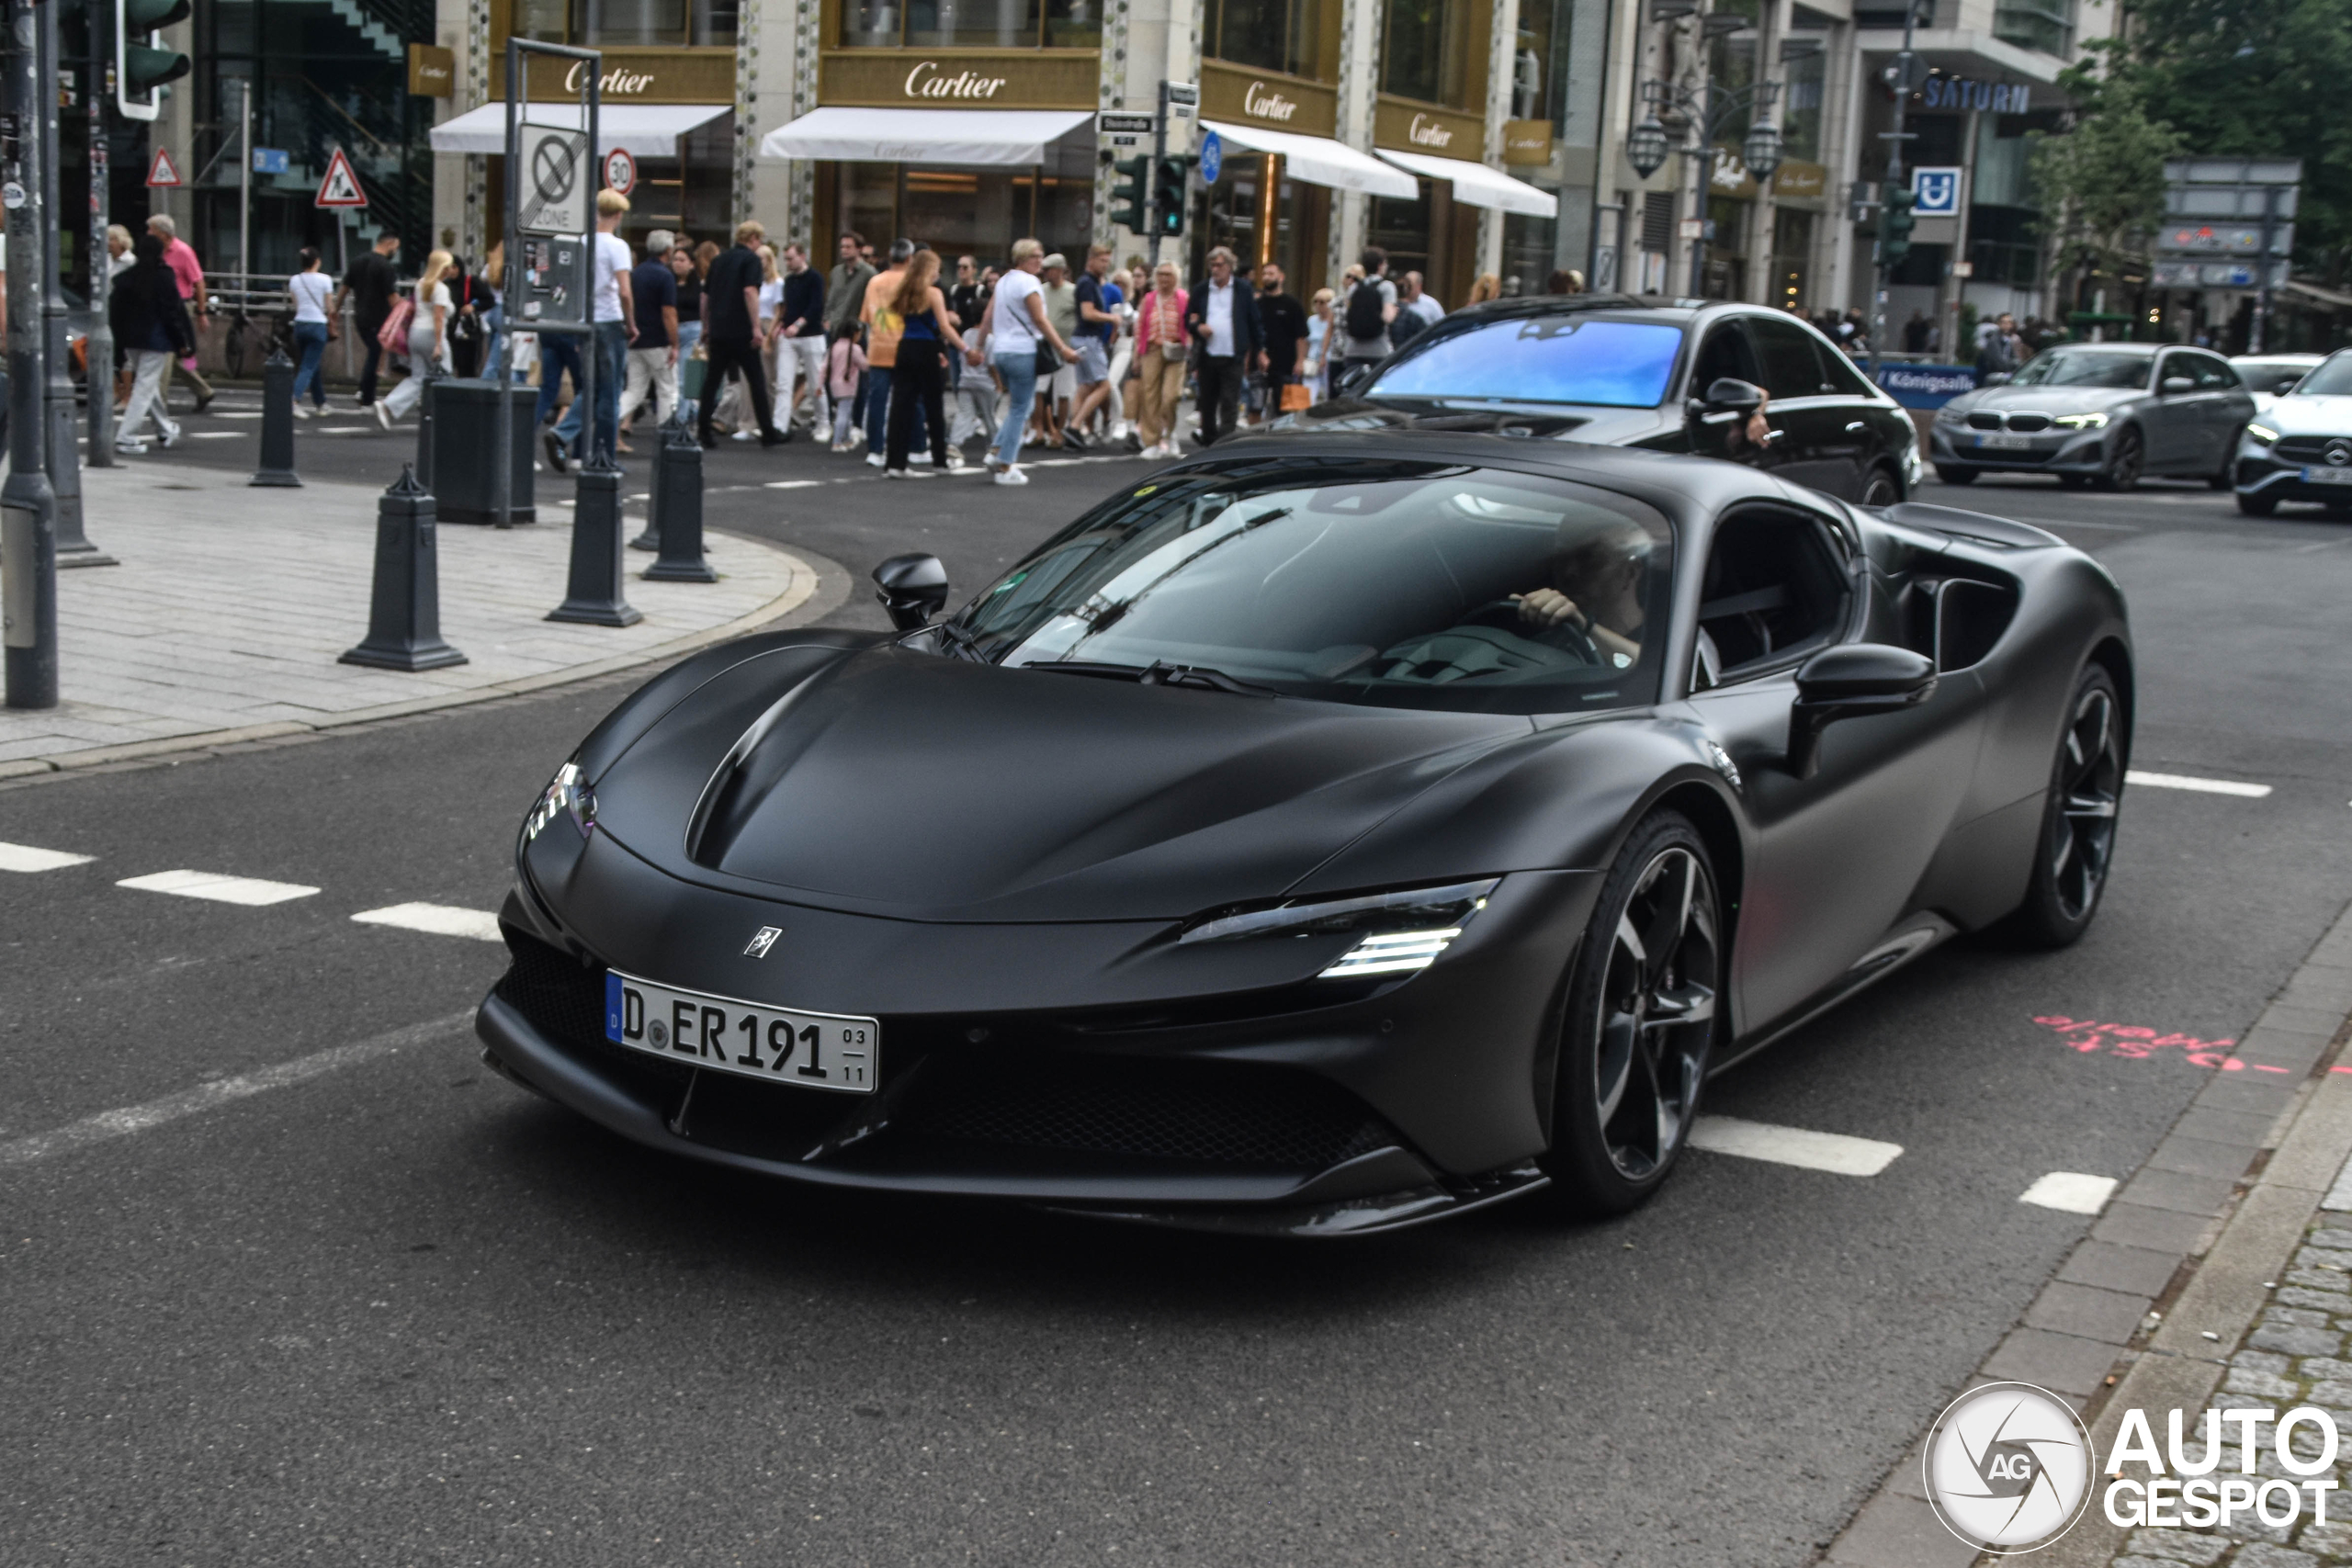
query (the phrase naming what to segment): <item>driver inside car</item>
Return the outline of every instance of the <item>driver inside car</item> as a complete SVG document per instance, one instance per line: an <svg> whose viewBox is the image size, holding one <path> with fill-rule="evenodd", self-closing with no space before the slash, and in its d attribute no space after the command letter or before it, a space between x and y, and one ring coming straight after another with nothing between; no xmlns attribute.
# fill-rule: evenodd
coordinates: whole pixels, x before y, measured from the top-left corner
<svg viewBox="0 0 2352 1568"><path fill-rule="evenodd" d="M1589 638L1598 651L1619 669L1630 667L1640 656L1639 633L1645 621L1644 583L1652 540L1647 531L1631 523L1602 530L1561 552L1553 559L1552 585L1510 596L1518 605L1520 621L1541 641L1544 633L1566 626Z"/></svg>

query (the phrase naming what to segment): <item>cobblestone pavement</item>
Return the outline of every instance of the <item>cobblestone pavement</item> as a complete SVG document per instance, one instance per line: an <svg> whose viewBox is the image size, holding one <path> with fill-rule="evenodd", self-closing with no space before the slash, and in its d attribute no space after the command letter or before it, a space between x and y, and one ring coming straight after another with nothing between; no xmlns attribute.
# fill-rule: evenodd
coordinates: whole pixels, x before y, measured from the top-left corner
<svg viewBox="0 0 2352 1568"><path fill-rule="evenodd" d="M250 489L243 475L187 464L145 463L85 474L86 533L121 564L60 571L61 705L50 710L0 712L0 773L111 759L125 749L198 736L284 733L493 696L642 663L786 614L815 592L819 576L810 563L767 542L726 534L709 537L707 558L721 576L718 583L648 582L639 575L652 557L630 552L624 592L644 619L627 628L552 623L544 617L564 597L571 530L564 519L505 531L445 525L436 530L442 634L469 662L412 674L337 663L368 630L379 491L366 486L312 481L301 489Z"/></svg>

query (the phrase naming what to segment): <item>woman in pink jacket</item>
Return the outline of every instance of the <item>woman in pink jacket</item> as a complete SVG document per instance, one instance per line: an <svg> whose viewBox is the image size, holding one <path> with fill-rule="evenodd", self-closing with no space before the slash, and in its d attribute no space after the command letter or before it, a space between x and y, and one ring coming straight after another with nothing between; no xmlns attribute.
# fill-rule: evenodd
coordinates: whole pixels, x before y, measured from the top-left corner
<svg viewBox="0 0 2352 1568"><path fill-rule="evenodd" d="M1176 444L1177 412L1185 380L1188 346L1183 322L1188 293L1179 286L1180 273L1174 263L1161 262L1154 274L1154 287L1136 305L1135 361L1137 366L1136 412L1146 457L1174 457L1180 455Z"/></svg>

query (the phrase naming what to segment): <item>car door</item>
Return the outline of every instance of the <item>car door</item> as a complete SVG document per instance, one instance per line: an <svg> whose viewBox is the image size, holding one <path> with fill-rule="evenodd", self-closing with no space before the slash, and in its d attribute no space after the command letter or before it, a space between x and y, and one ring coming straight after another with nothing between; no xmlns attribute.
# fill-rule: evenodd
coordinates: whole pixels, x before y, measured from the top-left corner
<svg viewBox="0 0 2352 1568"><path fill-rule="evenodd" d="M2254 415L2254 400L2233 367L2219 355L2201 352L2188 356L2193 364L2202 414L2212 438L2209 450L2211 460L2203 471L2213 474L2233 458L2243 429Z"/></svg>
<svg viewBox="0 0 2352 1568"><path fill-rule="evenodd" d="M1850 450L1840 455L1852 462L1860 478L1857 499L1870 500L1872 483L1880 483L1883 497L1891 485L1893 499L1901 499L1910 454L1919 440L1917 427L1907 412L1890 405L1849 358L1825 339L1816 339L1815 347L1823 361L1824 378L1839 408L1838 440L1853 444Z"/></svg>
<svg viewBox="0 0 2352 1568"><path fill-rule="evenodd" d="M1866 433L1845 429L1854 419L1844 400L1827 384L1813 334L1793 320L1768 312L1745 317L1770 400L1767 418L1782 432L1778 475L1784 479L1847 500L1860 497L1861 482L1860 457Z"/></svg>
<svg viewBox="0 0 2352 1568"><path fill-rule="evenodd" d="M1789 437L1776 405L1765 412L1770 433L1761 446L1748 438L1747 417L1729 412L1686 412L1684 432L1690 453L1733 461L1784 475L1790 461ZM1739 315L1727 315L1705 325L1685 384L1684 402L1703 399L1709 388L1721 378L1737 379L1770 391L1753 344Z"/></svg>
<svg viewBox="0 0 2352 1568"><path fill-rule="evenodd" d="M2210 449L2211 434L2204 405L2193 386L2196 378L2192 354L2177 350L2156 355L2142 417L2146 434L2144 467L2147 472L2203 473L2218 466L2218 455ZM2166 393L2163 383L2173 378L2185 378L2193 383L2191 391Z"/></svg>
<svg viewBox="0 0 2352 1568"><path fill-rule="evenodd" d="M1852 567L1851 545L1830 519L1786 506L1751 505L1733 510L1714 531L1693 615L1700 626L1690 705L1702 728L1734 761L1757 846L1745 874L1734 972L1746 1027L1753 1029L1786 1017L1842 978L1902 918L1970 787L1983 718L1976 682L1956 676L1917 708L1830 725L1813 776L1799 779L1784 766L1798 669L1814 652L1853 636L1867 618L1855 613L1855 594L1871 592L1869 573Z"/></svg>

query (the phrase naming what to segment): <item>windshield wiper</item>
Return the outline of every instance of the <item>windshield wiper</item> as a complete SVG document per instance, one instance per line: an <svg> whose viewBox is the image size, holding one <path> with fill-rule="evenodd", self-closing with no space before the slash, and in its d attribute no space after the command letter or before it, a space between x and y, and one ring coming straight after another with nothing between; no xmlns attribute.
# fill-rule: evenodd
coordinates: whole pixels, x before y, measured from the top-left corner
<svg viewBox="0 0 2352 1568"><path fill-rule="evenodd" d="M989 662L980 651L978 637L967 628L953 622L939 622L932 628L938 632L951 657L981 662Z"/></svg>
<svg viewBox="0 0 2352 1568"><path fill-rule="evenodd" d="M1280 694L1271 688L1244 682L1211 667L1156 661L1148 666L1102 661L1077 660L1037 661L1019 667L1031 671L1131 681L1143 685L1161 685L1218 691L1235 694L1269 697Z"/></svg>

